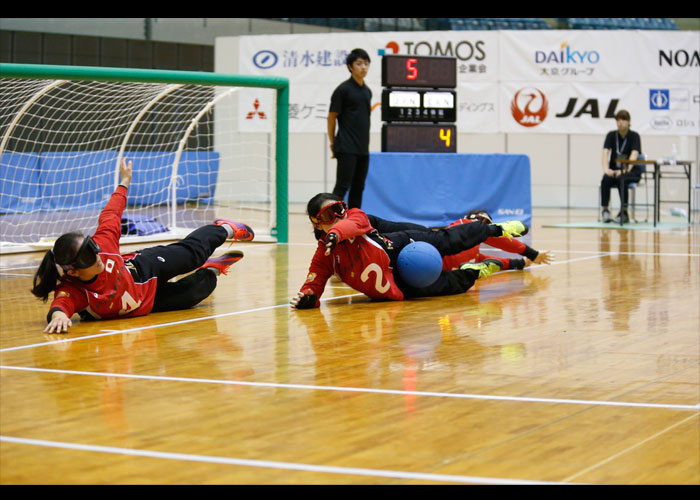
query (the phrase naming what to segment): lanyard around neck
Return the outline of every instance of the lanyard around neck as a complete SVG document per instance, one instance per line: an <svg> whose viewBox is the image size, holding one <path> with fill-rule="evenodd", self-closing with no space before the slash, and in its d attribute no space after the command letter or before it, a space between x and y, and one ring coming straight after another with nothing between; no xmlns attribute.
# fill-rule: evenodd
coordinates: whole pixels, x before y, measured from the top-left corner
<svg viewBox="0 0 700 500"><path fill-rule="evenodd" d="M619 139L619 133L616 133L616 144L617 154L620 155L624 149L629 135L629 131L627 135L626 135L621 147L620 148Z"/></svg>

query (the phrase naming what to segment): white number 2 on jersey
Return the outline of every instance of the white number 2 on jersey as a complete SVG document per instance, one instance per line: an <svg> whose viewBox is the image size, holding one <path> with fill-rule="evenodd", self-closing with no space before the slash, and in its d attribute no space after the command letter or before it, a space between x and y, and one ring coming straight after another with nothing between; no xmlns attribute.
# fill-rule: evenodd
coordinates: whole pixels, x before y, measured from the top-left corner
<svg viewBox="0 0 700 500"><path fill-rule="evenodd" d="M369 279L369 275L373 270L376 274L375 281L375 289L379 292L383 294L387 292L390 288L390 282L388 281L384 284L382 284L383 278L383 272L380 266L375 263L371 263L364 269L360 277L363 283Z"/></svg>

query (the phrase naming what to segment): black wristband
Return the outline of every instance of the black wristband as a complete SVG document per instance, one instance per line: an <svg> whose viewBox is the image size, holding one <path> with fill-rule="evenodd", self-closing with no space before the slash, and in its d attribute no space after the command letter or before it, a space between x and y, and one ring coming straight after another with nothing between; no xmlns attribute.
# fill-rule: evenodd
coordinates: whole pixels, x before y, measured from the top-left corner
<svg viewBox="0 0 700 500"><path fill-rule="evenodd" d="M509 260L509 264L508 269L513 269L520 270L524 269L525 265L525 260L520 258L510 258Z"/></svg>
<svg viewBox="0 0 700 500"><path fill-rule="evenodd" d="M536 259L539 254L539 252L525 244L525 250L520 254L522 255L533 261Z"/></svg>
<svg viewBox="0 0 700 500"><path fill-rule="evenodd" d="M338 243L339 238L337 233L328 233L327 237L326 238L326 244L328 249L332 251L336 246Z"/></svg>
<svg viewBox="0 0 700 500"><path fill-rule="evenodd" d="M51 308L47 315L47 323L49 323L51 322L53 313L57 311L63 311L62 309L58 307Z"/></svg>
<svg viewBox="0 0 700 500"><path fill-rule="evenodd" d="M302 309L315 308L317 300L316 294L305 294L303 297L302 296L296 305L296 309Z"/></svg>

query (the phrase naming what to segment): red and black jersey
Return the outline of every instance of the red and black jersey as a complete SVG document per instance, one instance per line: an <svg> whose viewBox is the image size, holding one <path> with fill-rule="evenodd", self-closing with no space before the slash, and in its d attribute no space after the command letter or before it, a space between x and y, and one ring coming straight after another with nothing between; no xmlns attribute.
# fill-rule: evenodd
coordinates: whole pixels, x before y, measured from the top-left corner
<svg viewBox="0 0 700 500"><path fill-rule="evenodd" d="M157 278L152 278L143 283L136 283L119 251L119 241L121 234L121 216L126 204L127 187L118 186L100 215L97 229L92 238L101 248L98 258L103 261L105 269L90 282L84 282L66 275L55 290L50 310L61 309L69 318L75 313L86 312L95 319L100 319L146 315L152 310L157 284Z"/></svg>
<svg viewBox="0 0 700 500"><path fill-rule="evenodd" d="M384 300L404 300L404 295L395 282L389 256L384 248L391 243L380 236L370 224L366 214L362 210L354 208L347 210L347 216L333 225L329 233L337 233L338 243L330 254L326 257L325 238L320 239L309 269L309 273L301 291L306 294L314 293L317 298L316 307L325 288L327 280L335 274L347 285L373 299Z"/></svg>

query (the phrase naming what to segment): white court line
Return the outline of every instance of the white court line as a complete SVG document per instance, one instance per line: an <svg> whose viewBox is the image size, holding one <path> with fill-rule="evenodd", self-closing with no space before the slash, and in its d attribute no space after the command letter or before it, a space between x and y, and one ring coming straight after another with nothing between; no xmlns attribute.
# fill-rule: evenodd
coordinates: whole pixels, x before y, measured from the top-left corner
<svg viewBox="0 0 700 500"><path fill-rule="evenodd" d="M319 465L225 457L188 454L92 445L33 439L21 438L0 435L0 441L21 444L94 452L172 460L211 463L238 466L255 467L335 474L368 476L385 478L457 483L467 483L501 485L513 485L564 484L564 483L543 482L527 480L509 479L457 475L449 475L388 470Z"/></svg>
<svg viewBox="0 0 700 500"><path fill-rule="evenodd" d="M211 384L257 387L327 391L352 392L375 394L406 395L425 397L433 397L533 403L568 404L591 406L633 407L693 411L700 410L700 404L690 405L661 404L613 401L584 400L528 397L504 396L476 394L414 391L354 387L309 385L305 384L288 384L268 382L252 382L229 380L192 378L100 372L24 367L0 365L0 369L33 372L68 374L74 375L108 377L145 380Z"/></svg>
<svg viewBox="0 0 700 500"><path fill-rule="evenodd" d="M0 353L50 345L104 337L117 334L128 333L171 326L196 322L231 316L263 311L285 307L290 307L289 303L277 305L219 314L197 318L192 318L173 322L144 326L122 330L108 330L103 333L79 337L75 337L57 340L0 349ZM365 295L361 293L355 293L347 295L331 297L321 299L322 302L333 300L361 296Z"/></svg>
<svg viewBox="0 0 700 500"><path fill-rule="evenodd" d="M605 459L568 477L563 481L568 482L588 472L598 468L643 445L653 440L667 432L683 424L692 419L697 417L697 415L692 415L647 438Z"/></svg>
<svg viewBox="0 0 700 500"><path fill-rule="evenodd" d="M590 405L627 406L663 408L685 410L696 410L700 408L700 404L694 405L659 405L655 404L563 399L539 398L525 398L502 396L402 391L341 387L297 385L291 384L257 383L233 381L168 378L166 377L146 377L128 374L97 374L101 376L162 379L195 382L276 387L299 388L303 389L347 391L446 397L472 399L554 403ZM290 306L286 303L280 305L270 306L178 321L123 330L110 330L104 333L0 349L0 353L69 342L91 339L150 329L160 328L218 318L268 310ZM563 261L556 261L550 264L534 265L527 269L535 269L604 257L612 254L607 252ZM346 295L326 298L320 301L327 301L364 295L360 293ZM41 369L4 366L5 369L26 370L40 371ZM66 371L63 373L72 373L85 375L96 374L91 372L70 372Z"/></svg>
<svg viewBox="0 0 700 500"><path fill-rule="evenodd" d="M123 333L127 333L149 329L160 328L224 317L268 310L284 307L289 307L288 303L283 304L227 313L225 313L198 318L194 318L144 327L121 330L111 330L98 334L79 337L75 337L57 340L0 349L0 353L15 351L31 348L76 341L98 338ZM556 261L550 264L532 265L525 270L544 268L553 265L560 265L585 260L594 259L609 255L609 253L599 254L563 261ZM322 298L322 302L364 295L361 293L355 293L341 296Z"/></svg>

